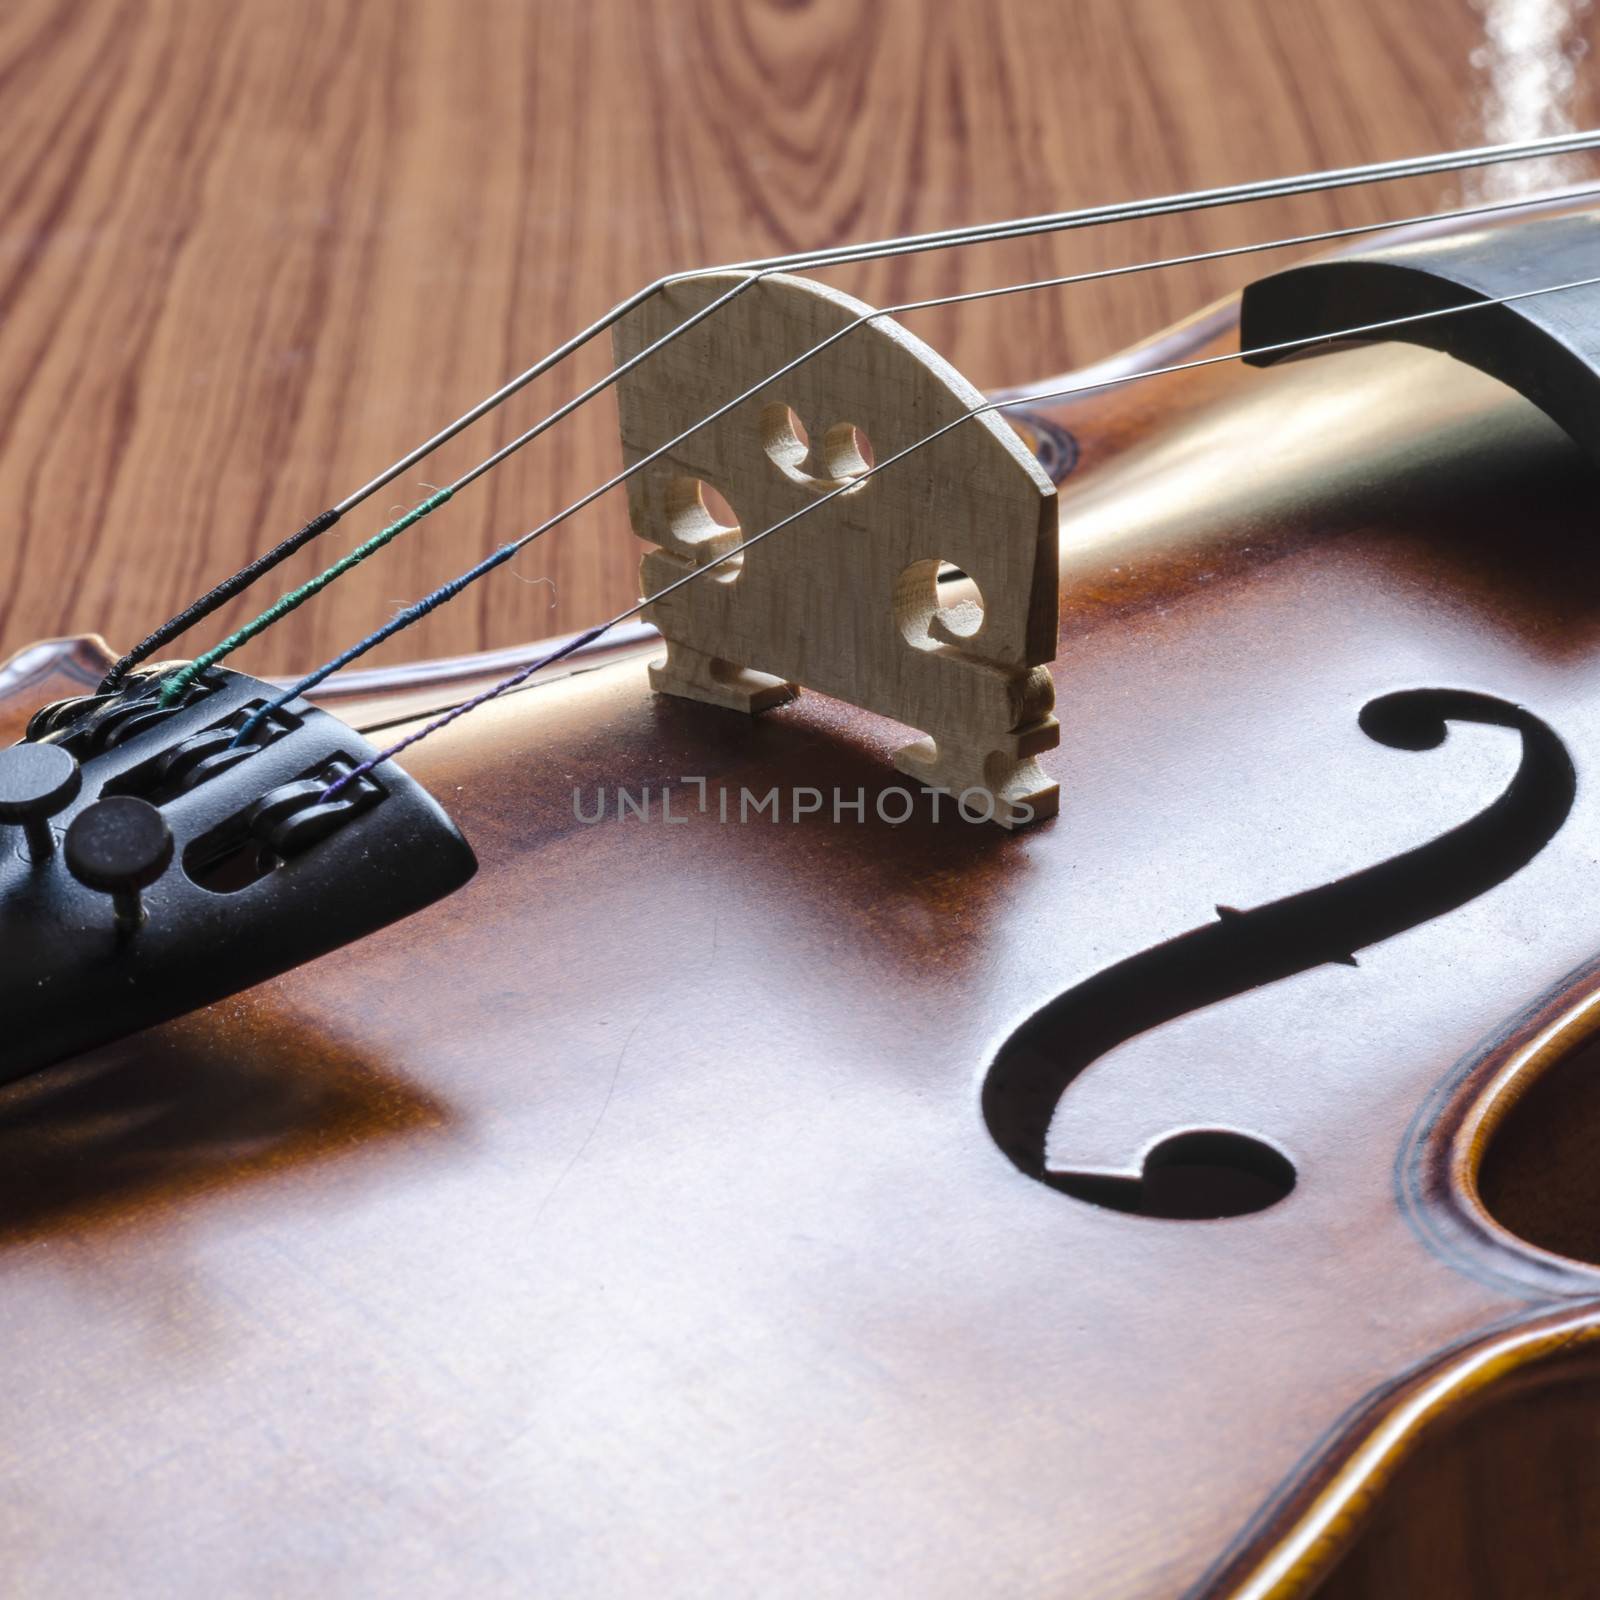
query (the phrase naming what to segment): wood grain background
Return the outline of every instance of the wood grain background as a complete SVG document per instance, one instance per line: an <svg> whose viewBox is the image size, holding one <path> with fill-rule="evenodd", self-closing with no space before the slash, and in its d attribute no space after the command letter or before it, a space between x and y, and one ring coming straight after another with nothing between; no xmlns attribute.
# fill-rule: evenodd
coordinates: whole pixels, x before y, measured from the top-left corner
<svg viewBox="0 0 1600 1600"><path fill-rule="evenodd" d="M1569 69L1595 25L1575 4L1452 0L828 0L15 0L0 9L0 215L0 649L94 628L120 646L356 484L615 300L665 269L1550 131L1595 120L1594 99ZM613 410L599 404L252 646L240 664L275 672L312 663L616 468ZM1472 179L1434 181L842 271L833 280L877 303L1455 202ZM982 386L1022 382L1106 352L1193 308L1254 270L1238 264L922 317L913 324ZM495 647L578 626L631 597L636 556L619 501L600 506L371 661ZM601 370L596 354L440 453L256 592L261 602L333 557ZM258 607L238 605L188 640L198 649Z"/></svg>

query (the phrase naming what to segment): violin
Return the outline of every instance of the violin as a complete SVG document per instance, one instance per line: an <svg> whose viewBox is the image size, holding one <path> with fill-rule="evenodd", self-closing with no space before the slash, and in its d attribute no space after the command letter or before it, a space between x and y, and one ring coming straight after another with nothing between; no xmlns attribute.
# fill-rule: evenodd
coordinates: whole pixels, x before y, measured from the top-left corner
<svg viewBox="0 0 1600 1600"><path fill-rule="evenodd" d="M1579 192L1335 238L1109 363L985 396L894 319L778 263L663 282L609 322L641 600L610 627L491 656L260 681L203 648L138 656L91 636L34 644L0 670L0 924L7 934L0 1314L9 1364L7 1558L16 1592L1062 1594L1123 1597L1585 1592L1600 1303L1600 1194L1588 1155L1600 969L1595 903L1600 650L1591 513L1600 436L1600 206ZM1505 1492L1492 1551L1461 1533L1463 1462Z"/></svg>

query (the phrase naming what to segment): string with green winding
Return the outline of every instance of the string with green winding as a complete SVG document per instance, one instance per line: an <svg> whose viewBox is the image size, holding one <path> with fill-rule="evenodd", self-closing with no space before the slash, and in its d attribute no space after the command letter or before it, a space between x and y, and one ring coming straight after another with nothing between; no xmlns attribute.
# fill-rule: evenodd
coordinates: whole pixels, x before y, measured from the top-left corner
<svg viewBox="0 0 1600 1600"><path fill-rule="evenodd" d="M167 679L160 692L159 702L164 708L175 704L202 673L315 595L345 573L376 552L452 497L453 489L446 488L438 491L401 518L353 549L338 561L279 599L246 624Z"/></svg>

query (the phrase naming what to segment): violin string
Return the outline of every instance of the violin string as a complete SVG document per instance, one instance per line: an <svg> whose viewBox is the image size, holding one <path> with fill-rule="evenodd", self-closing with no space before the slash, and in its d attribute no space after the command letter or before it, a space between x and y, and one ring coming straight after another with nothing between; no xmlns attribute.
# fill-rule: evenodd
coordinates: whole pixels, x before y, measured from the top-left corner
<svg viewBox="0 0 1600 1600"><path fill-rule="evenodd" d="M627 298L293 534L203 594L155 630L113 665L99 688L110 693L132 669L245 590L404 472L592 341L652 295L673 284L729 270L755 274L730 290L729 300L771 272L814 269L1186 212L1584 151L1600 147L1600 128L1536 139L1410 158L1025 218L772 257L666 275ZM485 471L571 414L624 375L618 368L546 417L480 466ZM718 309L713 303L637 356L640 361Z"/></svg>
<svg viewBox="0 0 1600 1600"><path fill-rule="evenodd" d="M1455 221L1527 207L1526 197L1385 222L1356 225L1178 256L900 303L864 313L804 351L527 532L503 544L478 563L438 587L285 689L246 720L235 735L233 746L246 744L262 721L375 648L416 623L507 562L531 544L681 445L684 441L759 394L865 324L914 312L1258 253L1327 242L1400 227ZM220 646L174 676L169 693L175 701L194 678L224 652ZM1600 193L1600 185L1568 192L1567 198L1577 199Z"/></svg>
<svg viewBox="0 0 1600 1600"><path fill-rule="evenodd" d="M162 687L161 704L172 705L201 673L267 629L388 544L400 534L593 399L660 350L728 305L779 268L768 264L760 267L703 306L467 471L399 521L392 524L271 605L182 670ZM941 235L937 243L917 240L895 253L950 247ZM400 625L407 626L452 596L443 593ZM1029 219L1010 226L1026 231L1041 231L1038 219ZM845 247L855 260L869 258L859 253L877 246ZM1279 247L1272 241L1255 247L1242 247L1230 253ZM1528 202L1520 198L1488 209L1509 209ZM1375 224L1349 229L1350 234L1396 224ZM1144 263L1122 270L1141 271L1163 263ZM1055 227L1064 225L1058 216L1041 220ZM1344 236L1344 229L1322 235L1329 238ZM680 280L705 274L679 274ZM1477 208L1468 208L1459 215L1471 215ZM357 649L348 659L354 659L364 651ZM367 649L381 641L372 637ZM983 298L987 292L979 292L971 298ZM1095 276L1083 273L1077 281Z"/></svg>
<svg viewBox="0 0 1600 1600"><path fill-rule="evenodd" d="M381 549L469 485L584 405L668 343L707 318L748 288L753 279L742 281L509 442L403 516L264 609L163 685L161 704L172 705L198 674L251 640ZM99 687L102 694L115 687L128 671L249 586L251 582L333 525L348 507L342 501L277 547L213 589L154 632L115 664Z"/></svg>
<svg viewBox="0 0 1600 1600"><path fill-rule="evenodd" d="M101 681L97 693L112 693L135 667L214 612L333 526L341 516L337 508L330 508L311 520L295 533L253 560L189 604L152 632L116 661Z"/></svg>
<svg viewBox="0 0 1600 1600"><path fill-rule="evenodd" d="M452 498L456 487L452 485L439 490L323 570L270 604L260 613L164 682L158 699L161 706L171 706L181 698L183 692L205 669L227 656L305 603L341 576L388 545L394 539Z"/></svg>
<svg viewBox="0 0 1600 1600"><path fill-rule="evenodd" d="M167 680L161 689L160 704L172 706L198 677L393 541L396 537L649 358L654 353L717 312L777 269L765 269L740 280L519 436L486 457L427 500L270 605ZM1361 225L1283 240L1272 240L1216 251L1081 274L884 309L878 315L1132 273L1377 231L1406 221ZM495 555L457 584L447 585L402 613L396 624L373 633L319 672L322 678L427 614L531 541L622 480L617 479ZM1525 198L1405 220L1412 222L1450 220L1526 205Z"/></svg>
<svg viewBox="0 0 1600 1600"><path fill-rule="evenodd" d="M734 262L664 275L632 294L341 501L334 509L342 515L610 328L654 294L677 283L728 272L763 274L781 271L803 271L1025 237L1368 184L1434 175L1514 161L1577 153L1600 147L1600 128L1535 139L1376 163L1086 208Z"/></svg>
<svg viewBox="0 0 1600 1600"><path fill-rule="evenodd" d="M990 400L969 409L805 505L675 579L606 620L568 640L480 692L460 702L383 749L330 784L319 797L319 804L335 797L342 789L469 713L526 684L535 674L567 657L691 583L700 580L769 537L799 522L842 494L856 491L869 479L900 463L968 421L1018 404L1015 400ZM1080 382L1028 395L1028 404L1060 400L1141 380L1192 371L1236 360L1275 355L1380 333L1401 327L1600 284L1600 274L1453 306L1415 313Z"/></svg>

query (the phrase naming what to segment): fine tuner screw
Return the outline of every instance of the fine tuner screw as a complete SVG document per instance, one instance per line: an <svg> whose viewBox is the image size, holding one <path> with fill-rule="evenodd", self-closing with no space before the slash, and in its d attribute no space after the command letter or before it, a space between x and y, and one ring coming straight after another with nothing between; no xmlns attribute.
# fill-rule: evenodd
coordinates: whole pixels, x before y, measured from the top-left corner
<svg viewBox="0 0 1600 1600"><path fill-rule="evenodd" d="M68 751L57 745L24 742L0 751L0 822L22 827L33 864L42 864L55 849L55 835L49 819L69 805L78 795L81 785L81 772L78 762Z"/></svg>
<svg viewBox="0 0 1600 1600"><path fill-rule="evenodd" d="M85 887L112 894L116 926L124 936L135 932L146 919L140 892L158 880L172 860L174 849L172 834L158 808L135 796L113 796L88 805L73 821L65 834L64 855L69 872Z"/></svg>

